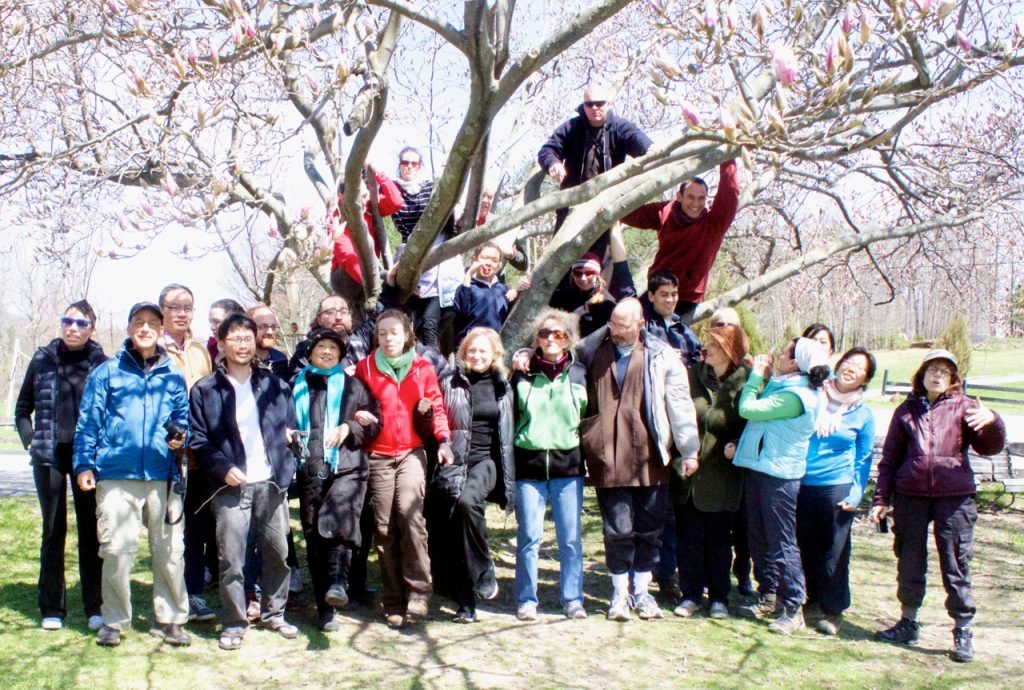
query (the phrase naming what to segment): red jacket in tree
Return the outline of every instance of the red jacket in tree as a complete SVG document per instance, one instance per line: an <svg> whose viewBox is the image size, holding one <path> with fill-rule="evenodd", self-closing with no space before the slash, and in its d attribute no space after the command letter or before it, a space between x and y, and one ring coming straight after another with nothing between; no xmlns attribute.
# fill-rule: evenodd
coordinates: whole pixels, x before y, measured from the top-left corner
<svg viewBox="0 0 1024 690"><path fill-rule="evenodd" d="M337 227L344 222L340 216L340 209L335 209L328 220L328 232L334 239L331 272L341 267L354 280L361 284L362 278L358 255L355 249L350 232L347 226L339 233ZM381 217L389 216L402 207L403 201L400 191L395 183L383 173L377 173L376 178L379 189L379 210ZM364 211L364 217L370 236L374 238L376 255L380 256L382 242L376 231L371 210L368 203Z"/></svg>

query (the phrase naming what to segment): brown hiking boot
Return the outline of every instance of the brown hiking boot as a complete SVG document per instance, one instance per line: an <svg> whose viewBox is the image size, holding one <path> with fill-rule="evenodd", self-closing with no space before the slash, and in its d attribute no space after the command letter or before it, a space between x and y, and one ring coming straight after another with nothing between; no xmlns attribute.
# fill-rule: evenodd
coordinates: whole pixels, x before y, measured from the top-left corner
<svg viewBox="0 0 1024 690"><path fill-rule="evenodd" d="M766 594L760 596L755 603L741 606L737 608L737 614L743 618L759 620L765 618L774 616L778 611L778 607L775 594Z"/></svg>

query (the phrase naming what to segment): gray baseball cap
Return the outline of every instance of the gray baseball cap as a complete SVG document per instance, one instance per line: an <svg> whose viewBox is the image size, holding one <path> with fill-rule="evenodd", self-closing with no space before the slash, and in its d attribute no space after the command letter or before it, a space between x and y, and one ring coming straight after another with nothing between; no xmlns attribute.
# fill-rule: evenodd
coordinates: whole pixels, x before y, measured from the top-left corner
<svg viewBox="0 0 1024 690"><path fill-rule="evenodd" d="M933 349L926 354L922 361L922 364L938 359L944 359L950 361L954 366L958 368L958 361L955 355L947 350L943 349Z"/></svg>

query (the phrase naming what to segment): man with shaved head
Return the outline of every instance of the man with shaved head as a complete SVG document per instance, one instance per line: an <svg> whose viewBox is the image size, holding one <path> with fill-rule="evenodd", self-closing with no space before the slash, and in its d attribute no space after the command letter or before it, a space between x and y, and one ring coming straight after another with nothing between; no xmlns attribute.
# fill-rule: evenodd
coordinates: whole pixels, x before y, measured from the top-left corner
<svg viewBox="0 0 1024 690"><path fill-rule="evenodd" d="M588 408L581 429L581 447L591 480L595 486L603 521L606 562L612 578L612 596L608 614L609 620L628 621L634 608L642 620L659 619L663 614L648 589L658 557L662 529L669 509L668 486L671 462L681 463L685 477L697 470L698 440L695 413L689 392L688 375L675 350L643 330L643 307L636 298L625 298L613 309L608 325L586 338L578 347L579 360L587 366ZM632 576L633 596L629 592L629 581Z"/></svg>

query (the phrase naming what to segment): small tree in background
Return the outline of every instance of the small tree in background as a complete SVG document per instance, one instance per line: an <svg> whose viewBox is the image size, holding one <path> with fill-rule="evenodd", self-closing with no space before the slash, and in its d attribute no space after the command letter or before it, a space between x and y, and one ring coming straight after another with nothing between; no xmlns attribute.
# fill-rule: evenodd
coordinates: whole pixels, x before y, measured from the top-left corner
<svg viewBox="0 0 1024 690"><path fill-rule="evenodd" d="M966 378L970 367L972 347L969 336L967 321L963 313L957 313L948 323L936 343L936 347L948 350L957 357L959 373L962 378Z"/></svg>

